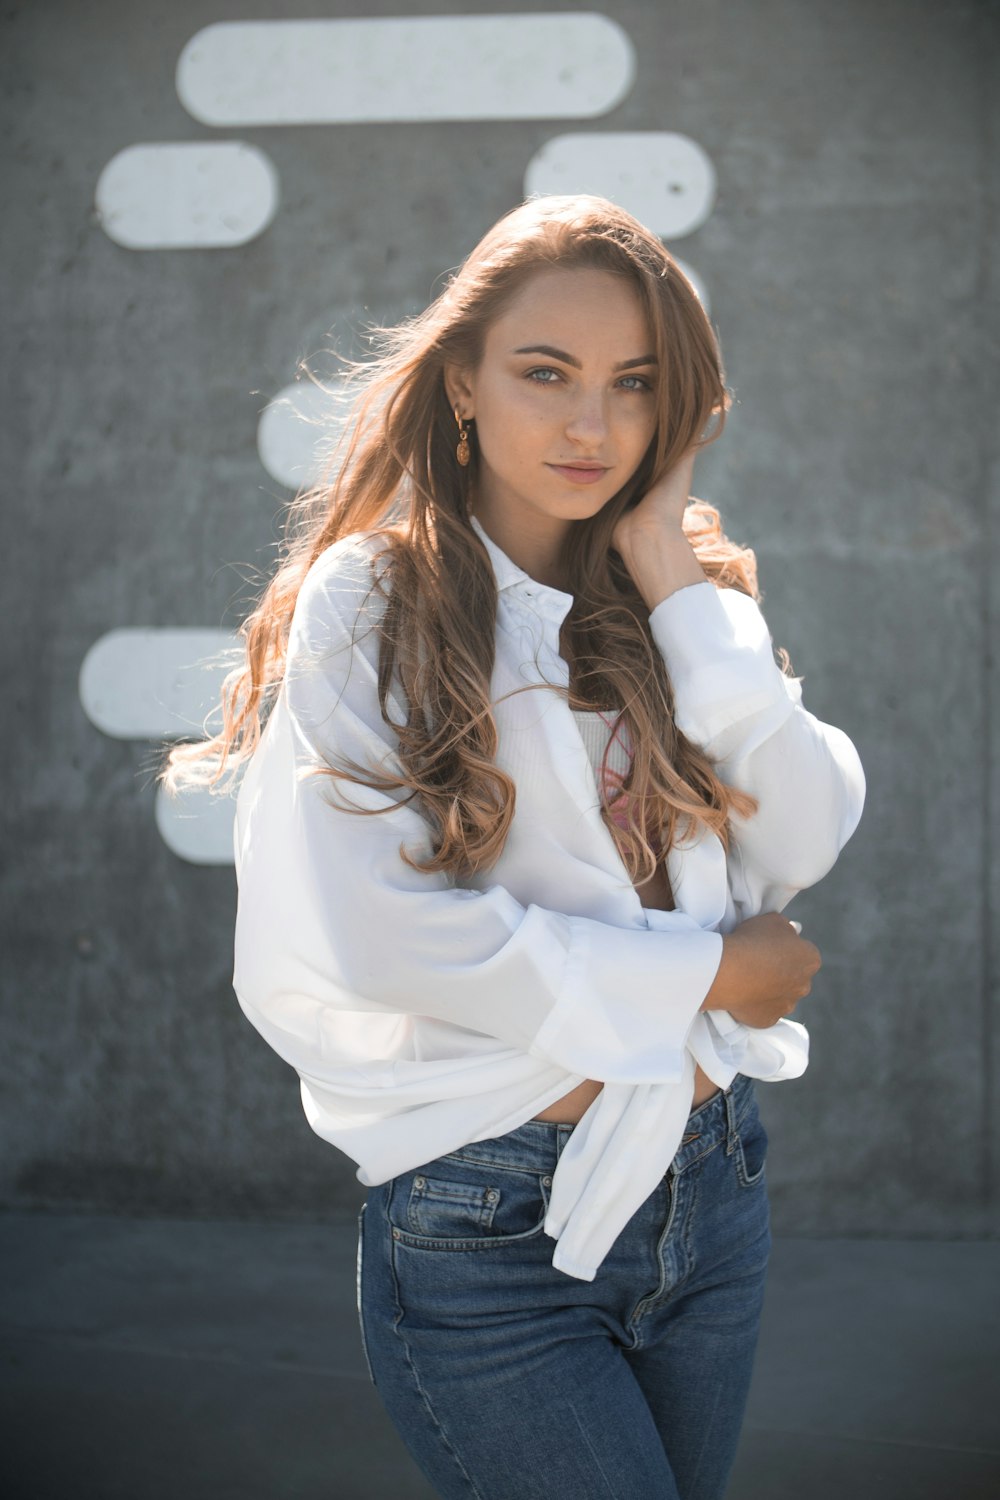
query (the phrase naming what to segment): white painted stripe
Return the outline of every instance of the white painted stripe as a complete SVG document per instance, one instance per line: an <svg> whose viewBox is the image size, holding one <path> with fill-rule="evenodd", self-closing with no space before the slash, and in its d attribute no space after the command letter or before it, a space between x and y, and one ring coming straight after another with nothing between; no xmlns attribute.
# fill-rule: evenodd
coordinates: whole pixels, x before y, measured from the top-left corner
<svg viewBox="0 0 1000 1500"><path fill-rule="evenodd" d="M281 389L265 408L258 423L257 436L258 451L262 464L273 478L294 489L317 482L322 478L333 448L343 429L345 388L341 382L330 382L325 388L308 381L298 381Z"/></svg>
<svg viewBox="0 0 1000 1500"><path fill-rule="evenodd" d="M101 226L112 241L131 249L226 248L241 245L261 234L277 212L279 191L276 169L263 151L240 141L132 144L114 156L101 171L94 198Z"/></svg>
<svg viewBox="0 0 1000 1500"><path fill-rule="evenodd" d="M221 631L192 629L116 629L101 637L87 652L79 673L79 697L90 721L110 737L130 739L201 736L207 715L218 712L221 683L226 674L241 658L242 648L233 634Z"/></svg>
<svg viewBox="0 0 1000 1500"><path fill-rule="evenodd" d="M187 789L175 798L169 797L161 787L156 790L155 819L159 833L169 848L182 859L198 865L231 865L235 864L234 843L235 793L212 794L203 788Z"/></svg>
<svg viewBox="0 0 1000 1500"><path fill-rule="evenodd" d="M691 233L707 219L715 202L716 178L710 158L694 140L671 132L595 132L563 134L549 139L530 161L525 176L525 194L590 193L608 198L625 209L660 238L673 239Z"/></svg>
<svg viewBox="0 0 1000 1500"><path fill-rule="evenodd" d="M216 22L196 32L182 49L176 71L177 96L191 115L204 124L218 126L320 123L590 117L608 112L629 93L635 73L634 49L622 26L604 15L582 12L560 13Z"/></svg>

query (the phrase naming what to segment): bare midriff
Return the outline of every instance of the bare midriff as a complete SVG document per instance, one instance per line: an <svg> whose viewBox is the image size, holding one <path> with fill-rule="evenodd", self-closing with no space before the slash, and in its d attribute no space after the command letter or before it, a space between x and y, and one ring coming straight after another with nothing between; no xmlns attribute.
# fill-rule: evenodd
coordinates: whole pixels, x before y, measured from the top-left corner
<svg viewBox="0 0 1000 1500"><path fill-rule="evenodd" d="M603 1082L587 1079L532 1118L543 1121L577 1124L603 1088ZM674 903L665 868L660 864L651 880L637 888L644 907L665 910L674 910ZM721 1090L696 1063L692 1107L694 1109Z"/></svg>

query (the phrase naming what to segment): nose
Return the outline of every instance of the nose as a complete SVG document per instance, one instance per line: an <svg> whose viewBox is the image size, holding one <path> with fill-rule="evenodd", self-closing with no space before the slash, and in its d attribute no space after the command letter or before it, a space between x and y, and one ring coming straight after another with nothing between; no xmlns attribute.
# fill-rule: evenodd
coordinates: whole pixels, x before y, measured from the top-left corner
<svg viewBox="0 0 1000 1500"><path fill-rule="evenodd" d="M568 437L587 448L589 452L597 448L606 436L608 428L604 390L589 391L580 389L575 396L568 416L566 430Z"/></svg>

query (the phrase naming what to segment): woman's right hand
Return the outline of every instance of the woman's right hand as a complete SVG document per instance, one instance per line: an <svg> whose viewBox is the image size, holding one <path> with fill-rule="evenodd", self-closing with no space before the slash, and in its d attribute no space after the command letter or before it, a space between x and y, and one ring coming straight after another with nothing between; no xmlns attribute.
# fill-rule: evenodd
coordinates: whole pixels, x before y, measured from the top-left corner
<svg viewBox="0 0 1000 1500"><path fill-rule="evenodd" d="M799 1000L810 993L812 978L821 966L821 955L815 944L801 937L796 926L779 912L766 912L748 919L724 937L722 959L713 984L700 1009L705 1010L726 1010L739 1022L755 1028L766 1028L793 1012Z"/></svg>

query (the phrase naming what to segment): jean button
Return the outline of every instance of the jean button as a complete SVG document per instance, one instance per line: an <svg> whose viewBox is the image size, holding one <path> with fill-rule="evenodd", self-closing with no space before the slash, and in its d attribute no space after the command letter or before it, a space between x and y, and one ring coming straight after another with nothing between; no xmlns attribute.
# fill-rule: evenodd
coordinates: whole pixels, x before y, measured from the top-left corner
<svg viewBox="0 0 1000 1500"><path fill-rule="evenodd" d="M544 1186L551 1186L553 1180L551 1175L544 1175L541 1180Z"/></svg>

